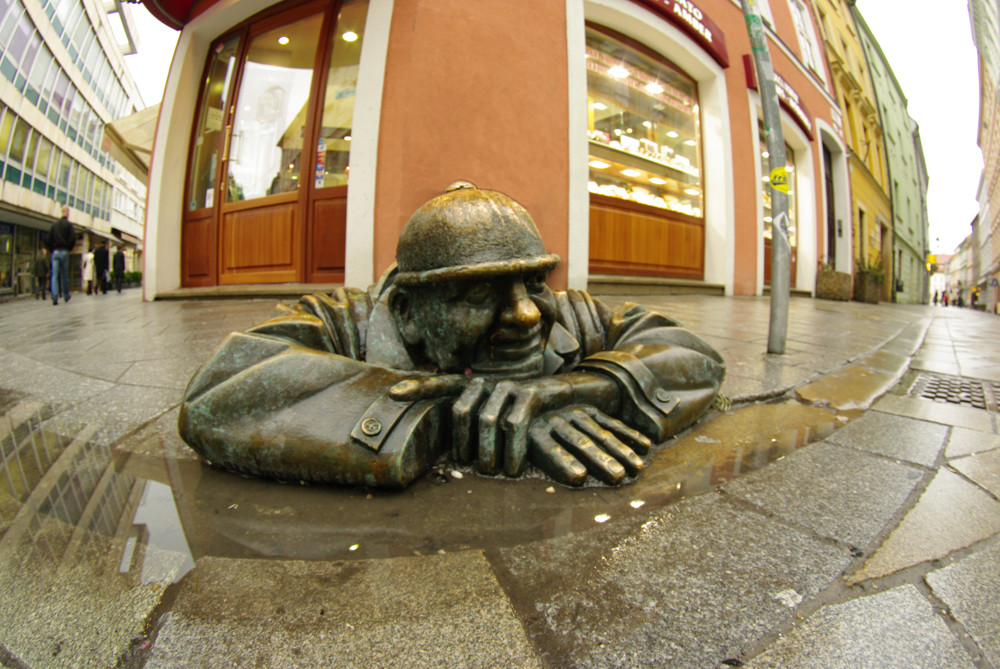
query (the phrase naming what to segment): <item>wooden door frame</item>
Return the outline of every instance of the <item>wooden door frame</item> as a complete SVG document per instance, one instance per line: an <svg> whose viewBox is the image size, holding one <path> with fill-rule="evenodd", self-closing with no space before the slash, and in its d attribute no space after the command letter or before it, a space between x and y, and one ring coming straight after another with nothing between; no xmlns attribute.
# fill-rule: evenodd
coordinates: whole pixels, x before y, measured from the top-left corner
<svg viewBox="0 0 1000 669"><path fill-rule="evenodd" d="M313 186L315 174L315 148L321 115L317 111L323 106L319 94L325 89L333 29L342 5L342 1L309 0L292 7L273 7L248 19L240 25L212 41L202 71L204 75L215 56L214 46L238 36L240 41L234 57L237 64L230 87L231 94L223 114L223 128L216 151L219 158L213 179L214 197L212 206L189 212L185 208L182 217L182 245L181 272L183 285L222 285L223 250L220 238L224 216L229 212L250 209L256 205L228 204L237 206L226 209L226 189L232 124L245 71L245 60L252 39L277 28L314 15L322 14L317 52L314 60L307 112L303 128L303 147L301 160L299 186L295 192L296 218L299 223L296 245L296 281L305 282L309 275L307 252L312 239L310 220L312 208L316 199ZM196 282L187 281L183 251L184 226L187 222L207 219L212 229L210 234L213 247L209 254L209 278ZM190 196L190 169L200 118L195 118L191 129L185 176L185 204ZM201 110L207 88L203 84L195 109Z"/></svg>

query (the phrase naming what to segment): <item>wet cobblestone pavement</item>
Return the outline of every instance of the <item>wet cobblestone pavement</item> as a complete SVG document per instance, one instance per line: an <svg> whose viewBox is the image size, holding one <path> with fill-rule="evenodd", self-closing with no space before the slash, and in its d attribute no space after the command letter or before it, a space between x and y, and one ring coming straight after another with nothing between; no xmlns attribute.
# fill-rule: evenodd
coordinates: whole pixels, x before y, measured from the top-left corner
<svg viewBox="0 0 1000 669"><path fill-rule="evenodd" d="M763 298L642 297L640 302L677 318L720 350L729 367L724 389L734 406L705 416L694 428L653 450L641 477L619 488L564 489L538 475L517 481L481 477L466 469L442 466L401 492L291 485L240 477L206 467L176 436L177 409L184 386L222 337L272 316L276 299L142 302L136 290L119 295L80 297L59 306L28 300L0 305L0 664L12 667L424 666L897 667L1000 667L1000 423L996 409L1000 383L1000 318L965 309L791 299L786 355L766 355L769 302Z"/></svg>

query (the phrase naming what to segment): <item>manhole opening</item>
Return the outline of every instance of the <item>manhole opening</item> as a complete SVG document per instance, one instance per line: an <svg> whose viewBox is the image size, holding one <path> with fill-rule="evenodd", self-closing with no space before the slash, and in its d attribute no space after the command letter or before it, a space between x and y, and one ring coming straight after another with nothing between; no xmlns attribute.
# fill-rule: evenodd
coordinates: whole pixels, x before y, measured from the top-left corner
<svg viewBox="0 0 1000 669"><path fill-rule="evenodd" d="M1000 386L960 377L928 373L920 373L916 378L909 394L914 397L918 397L938 402L970 407L985 410L997 410L996 398L1000 393Z"/></svg>

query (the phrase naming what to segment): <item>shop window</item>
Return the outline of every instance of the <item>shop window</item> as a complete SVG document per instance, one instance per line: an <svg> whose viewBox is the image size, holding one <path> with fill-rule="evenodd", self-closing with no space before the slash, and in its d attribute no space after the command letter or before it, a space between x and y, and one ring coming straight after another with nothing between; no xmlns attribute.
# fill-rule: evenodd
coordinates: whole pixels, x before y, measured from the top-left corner
<svg viewBox="0 0 1000 669"><path fill-rule="evenodd" d="M228 203L297 191L302 170L303 141L313 68L323 16L319 13L251 38L245 59L232 130L226 187Z"/></svg>
<svg viewBox="0 0 1000 669"><path fill-rule="evenodd" d="M666 62L637 46L588 26L586 37L588 91L589 189L591 193L629 201L653 208L701 218L703 210L701 146L697 85L695 81Z"/></svg>
<svg viewBox="0 0 1000 669"><path fill-rule="evenodd" d="M12 288L12 263L14 226L6 223L0 223L0 288Z"/></svg>
<svg viewBox="0 0 1000 669"><path fill-rule="evenodd" d="M346 185L348 179L352 122L363 31L367 14L368 2L352 2L343 6L337 19L337 28L331 36L332 43L317 151L316 188Z"/></svg>

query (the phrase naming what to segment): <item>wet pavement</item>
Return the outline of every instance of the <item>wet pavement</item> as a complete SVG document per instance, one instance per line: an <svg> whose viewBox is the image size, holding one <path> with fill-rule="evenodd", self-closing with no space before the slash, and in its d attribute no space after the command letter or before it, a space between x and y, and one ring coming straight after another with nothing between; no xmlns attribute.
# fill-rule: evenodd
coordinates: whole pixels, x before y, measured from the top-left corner
<svg viewBox="0 0 1000 669"><path fill-rule="evenodd" d="M641 476L618 488L566 489L535 473L522 480L480 477L466 468L436 467L404 492L283 484L237 476L205 466L176 436L177 403L189 378L224 336L272 316L276 299L191 300L143 303L137 290L103 296L76 295L68 305L24 300L0 306L0 665L15 667L421 666L904 667L1000 667L1000 346L1000 318L965 309L791 299L786 355L767 355L768 299L695 296L641 297L642 303L677 318L716 347L728 363L724 392L734 405L706 416L693 429L654 449Z"/></svg>

